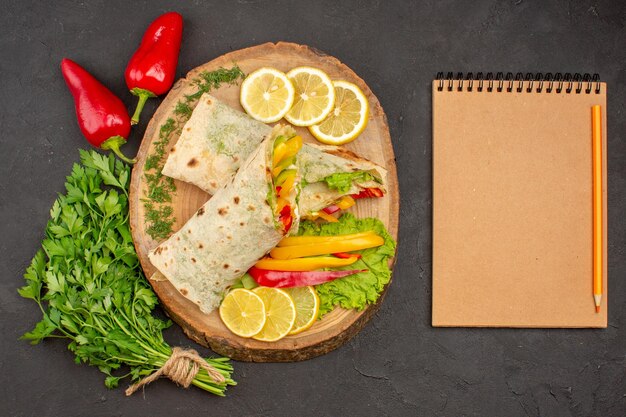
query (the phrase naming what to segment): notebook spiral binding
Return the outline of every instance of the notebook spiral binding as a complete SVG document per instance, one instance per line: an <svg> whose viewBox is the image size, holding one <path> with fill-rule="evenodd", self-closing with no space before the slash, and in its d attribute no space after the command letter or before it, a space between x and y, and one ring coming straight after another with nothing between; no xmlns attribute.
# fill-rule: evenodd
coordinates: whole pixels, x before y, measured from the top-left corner
<svg viewBox="0 0 626 417"><path fill-rule="evenodd" d="M565 86L565 92L569 94L573 91L579 95L584 90L585 94L590 94L595 82L594 94L600 94L600 79L598 74L563 73L545 73L525 73L518 72L515 76L510 71L505 75L501 72L496 73L495 79L492 72L487 73L484 77L482 72L478 72L475 78L472 72L467 73L465 77L462 72L457 73L456 78L452 72L448 72L444 78L444 72L438 72L436 78L439 82L437 87L437 91L443 91L446 83L448 92L454 89L454 82L457 81L457 92L465 89L470 92L476 87L477 91L482 92L484 88L489 92L493 91L495 85L496 92L502 92L505 88L507 92L512 92L514 88L518 92L522 92L524 88L524 82L528 82L525 91L531 93L535 85L535 92L541 93L545 87L545 92L550 93L554 90L560 94Z"/></svg>

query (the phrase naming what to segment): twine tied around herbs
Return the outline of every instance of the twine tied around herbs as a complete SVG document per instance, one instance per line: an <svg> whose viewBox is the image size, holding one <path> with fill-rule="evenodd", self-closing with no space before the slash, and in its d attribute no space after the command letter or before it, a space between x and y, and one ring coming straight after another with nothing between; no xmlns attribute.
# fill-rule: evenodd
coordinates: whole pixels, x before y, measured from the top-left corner
<svg viewBox="0 0 626 417"><path fill-rule="evenodd" d="M162 367L133 385L129 386L125 392L128 397L140 388L156 380L162 376L165 376L179 385L188 388L194 379L198 372L202 369L206 370L207 374L217 383L224 383L226 378L215 368L207 363L194 349L185 349L178 347L174 347L171 355Z"/></svg>

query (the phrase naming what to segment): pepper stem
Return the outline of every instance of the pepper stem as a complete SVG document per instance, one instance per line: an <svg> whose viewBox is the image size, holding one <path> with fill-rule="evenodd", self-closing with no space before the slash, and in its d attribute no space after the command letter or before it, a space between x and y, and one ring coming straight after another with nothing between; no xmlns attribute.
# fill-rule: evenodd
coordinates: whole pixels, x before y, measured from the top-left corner
<svg viewBox="0 0 626 417"><path fill-rule="evenodd" d="M140 115L148 98L155 97L157 96L150 91L136 87L130 90L132 94L139 97L139 100L135 111L131 119L131 125L136 125L139 121Z"/></svg>
<svg viewBox="0 0 626 417"><path fill-rule="evenodd" d="M120 150L120 146L126 143L126 139L121 136L113 136L108 139L101 144L100 148L104 150L110 150L114 152L120 159L130 164L133 164L137 162L137 158L130 159L125 156Z"/></svg>

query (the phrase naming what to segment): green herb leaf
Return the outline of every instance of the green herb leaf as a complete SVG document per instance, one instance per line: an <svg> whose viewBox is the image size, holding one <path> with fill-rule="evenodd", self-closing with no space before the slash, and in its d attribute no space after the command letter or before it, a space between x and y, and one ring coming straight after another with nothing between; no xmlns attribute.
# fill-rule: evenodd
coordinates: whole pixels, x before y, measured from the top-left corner
<svg viewBox="0 0 626 417"><path fill-rule="evenodd" d="M33 345L37 344L54 332L56 329L56 327L50 320L46 315L42 320L36 324L33 330L24 334L21 338L26 340L30 340Z"/></svg>
<svg viewBox="0 0 626 417"><path fill-rule="evenodd" d="M329 188L336 190L341 193L347 193L355 183L363 183L373 181L379 181L371 174L364 171L358 171L356 172L342 172L333 174L323 179L327 184Z"/></svg>

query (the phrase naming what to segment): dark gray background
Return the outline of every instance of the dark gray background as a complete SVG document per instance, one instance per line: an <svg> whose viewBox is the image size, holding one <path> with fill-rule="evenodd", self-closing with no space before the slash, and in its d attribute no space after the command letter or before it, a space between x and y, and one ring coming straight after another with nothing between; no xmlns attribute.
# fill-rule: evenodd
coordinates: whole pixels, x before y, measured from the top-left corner
<svg viewBox="0 0 626 417"><path fill-rule="evenodd" d="M625 228L626 193L624 88L626 80L626 13L623 1L485 1L471 2L431 1L418 3L396 1L296 3L284 1L119 1L45 2L2 0L0 16L0 218L2 224L0 250L0 415L20 416L205 415L316 416L356 415L497 416L622 416L626 415ZM394 279L380 312L356 338L333 353L300 364L234 364L238 386L229 390L227 398L217 398L196 389L184 391L165 380L152 384L142 393L126 399L122 389L107 390L98 369L76 365L64 342L55 339L34 347L16 339L41 317L35 304L19 298L15 289L23 284L21 275L40 244L49 209L73 163L78 160L77 148L86 146L76 123L71 99L58 68L63 56L77 60L132 107L136 101L126 90L122 72L148 24L161 13L173 9L183 14L186 23L178 75L226 52L268 41L286 40L314 46L344 61L369 84L387 113L397 159L401 193L400 245ZM431 325L431 80L438 71L598 72L608 82L609 176L609 328L603 330L432 329ZM191 345L176 326L165 333L171 345ZM146 124L136 127L125 153L135 153ZM144 112L144 122L160 102L152 99Z"/></svg>

